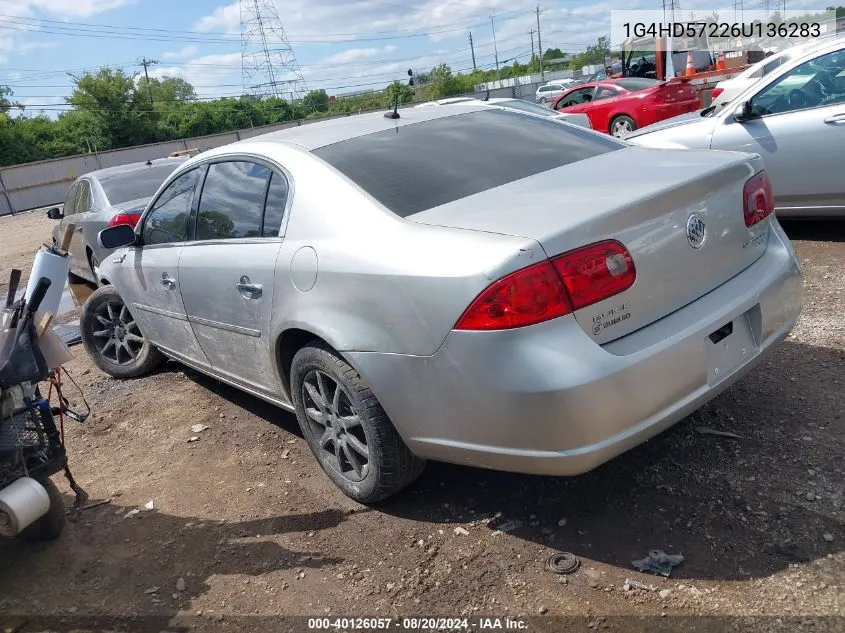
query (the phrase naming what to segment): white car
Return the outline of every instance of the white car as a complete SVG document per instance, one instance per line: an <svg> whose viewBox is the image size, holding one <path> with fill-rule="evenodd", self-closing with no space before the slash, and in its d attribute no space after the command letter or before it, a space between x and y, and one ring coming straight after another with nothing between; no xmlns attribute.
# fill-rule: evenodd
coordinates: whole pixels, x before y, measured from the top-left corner
<svg viewBox="0 0 845 633"><path fill-rule="evenodd" d="M486 105L519 111L564 121L571 124L580 126L589 129L593 129L587 115L583 113L568 113L558 112L547 107L522 99L501 97L482 100L471 97L453 97L424 103L414 107L426 107L442 105L467 104L472 105Z"/></svg>
<svg viewBox="0 0 845 633"><path fill-rule="evenodd" d="M539 103L549 103L576 83L571 79L561 79L552 81L538 87L535 96L535 101Z"/></svg>
<svg viewBox="0 0 845 633"><path fill-rule="evenodd" d="M827 42L829 40L812 40L812 41L783 50L766 57L736 76L717 83L712 94L712 104L716 105L716 113L748 88L780 67L817 47Z"/></svg>

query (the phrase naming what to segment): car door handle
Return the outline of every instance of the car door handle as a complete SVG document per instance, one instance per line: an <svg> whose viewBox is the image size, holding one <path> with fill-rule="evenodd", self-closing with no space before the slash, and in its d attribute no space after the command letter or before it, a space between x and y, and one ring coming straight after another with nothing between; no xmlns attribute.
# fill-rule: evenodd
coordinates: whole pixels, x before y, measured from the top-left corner
<svg viewBox="0 0 845 633"><path fill-rule="evenodd" d="M824 123L833 125L840 124L845 124L845 113L840 113L842 114L837 114L830 117L824 119Z"/></svg>
<svg viewBox="0 0 845 633"><path fill-rule="evenodd" d="M235 284L237 289L242 296L249 299L256 299L261 297L263 293L263 285L252 283L248 276L244 275L240 279L239 283Z"/></svg>
<svg viewBox="0 0 845 633"><path fill-rule="evenodd" d="M169 277L167 273L163 272L161 279L161 283L165 288L170 289L175 288L176 284L176 279Z"/></svg>

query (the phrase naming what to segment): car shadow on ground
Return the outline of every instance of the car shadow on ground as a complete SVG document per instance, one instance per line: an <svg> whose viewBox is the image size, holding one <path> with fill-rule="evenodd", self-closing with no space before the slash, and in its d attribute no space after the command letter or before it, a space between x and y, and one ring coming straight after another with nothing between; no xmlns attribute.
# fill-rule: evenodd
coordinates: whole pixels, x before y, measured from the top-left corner
<svg viewBox="0 0 845 633"><path fill-rule="evenodd" d="M789 219L779 219L790 240L825 241L841 242L845 241L845 218L841 219L808 220L804 219L791 218Z"/></svg>
<svg viewBox="0 0 845 633"><path fill-rule="evenodd" d="M377 508L382 512L417 521L462 523L502 513L499 520L485 530L494 530L501 520L516 520L522 525L510 533L547 548L569 552L618 567L630 573L633 559L643 558L652 548L685 555L685 562L671 574L678 579L744 580L776 573L792 563L807 562L839 551L845 532L843 518L843 422L842 387L828 393L826 384L834 380L835 368L845 366L845 352L786 341L767 363L690 417L649 442L582 476L571 478L534 477L432 463L416 486ZM699 434L700 426L740 434L739 439ZM836 542L828 542L823 535L836 535Z"/></svg>
<svg viewBox="0 0 845 633"><path fill-rule="evenodd" d="M144 613L151 631L169 630L163 624L191 604L192 600L212 590L212 577L222 575L240 575L252 578L244 581L252 590L265 592L267 599L283 601L285 583L274 582L272 587L261 577L271 572L289 569L301 570L303 576L319 569L344 563L343 559L324 555L318 551L295 551L276 543L277 537L287 534L335 527L348 518L350 513L334 509L236 522L228 522L172 515L152 510L126 515L134 509L117 505L118 501L82 511L76 519L83 529L66 529L59 541L23 544L18 540L0 539L0 576L7 587L32 585L33 577L51 582L46 570L56 569L57 561L65 571L63 577L72 581L66 591L55 595L48 611L41 605L36 587L23 598L15 591L16 602L8 602L8 596L0 597L0 614L37 615L37 619L51 630L85 628L85 615L92 613ZM90 539L87 528L97 524L99 542L96 548L74 546ZM74 596L103 595L103 603L81 604ZM57 617L50 618L50 611L62 615L67 621L62 627ZM110 623L115 629L123 630L116 622ZM147 630L143 627L130 630Z"/></svg>
<svg viewBox="0 0 845 633"><path fill-rule="evenodd" d="M492 532L502 520L515 520L521 525L510 534L550 549L567 551L632 572L631 560L643 558L652 548L685 555L685 562L671 574L678 579L742 580L774 574L792 563L808 562L839 551L845 534L845 467L840 460L845 443L844 385L837 383L837 368L845 367L845 352L787 340L759 368L703 408L660 435L591 472L572 478L535 477L431 462L419 482L373 509L387 514L420 522L462 524L501 513L500 519L484 529ZM190 379L262 419L301 438L295 415L196 372L170 362L162 371L184 371ZM699 434L699 426L736 433L739 439ZM835 535L834 542L825 541L824 534Z"/></svg>

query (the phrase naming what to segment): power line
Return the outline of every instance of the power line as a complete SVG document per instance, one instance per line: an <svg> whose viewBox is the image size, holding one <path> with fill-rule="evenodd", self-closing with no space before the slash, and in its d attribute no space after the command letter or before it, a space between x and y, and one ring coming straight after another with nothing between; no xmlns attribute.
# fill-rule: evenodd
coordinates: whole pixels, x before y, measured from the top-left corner
<svg viewBox="0 0 845 633"><path fill-rule="evenodd" d="M224 31L209 31L166 29L144 27L109 25L111 24L52 20L44 18L31 18L23 16L0 13L0 18L10 18L20 23L31 23L36 26L42 23L55 24L66 28L70 25L77 26L92 27L96 29L148 33L178 34L195 35L206 37L215 35L233 37L239 33ZM436 29L453 27L457 29L467 28L457 25L479 21L481 17L472 17L446 24L430 25L423 27L404 28L375 31L347 32L330 33L320 32L325 36L343 36L374 35L420 31L431 31ZM513 14L509 20L527 11L510 11L503 15ZM406 10L407 6L393 5Z"/></svg>
<svg viewBox="0 0 845 633"><path fill-rule="evenodd" d="M38 24L25 21L33 19L10 16L0 21L0 28L19 31L79 37L91 37L105 39L138 40L144 41L230 44L234 41L232 37L211 37L167 35L154 33L100 30L83 27L70 27L50 24L45 28ZM290 44L338 44L343 43L385 41L425 37L464 30L465 26L448 25L443 27L432 27L418 33L408 33L400 35L382 35L367 37L353 37L345 39L316 39L305 36L307 39L288 39ZM359 35L368 35L363 32Z"/></svg>

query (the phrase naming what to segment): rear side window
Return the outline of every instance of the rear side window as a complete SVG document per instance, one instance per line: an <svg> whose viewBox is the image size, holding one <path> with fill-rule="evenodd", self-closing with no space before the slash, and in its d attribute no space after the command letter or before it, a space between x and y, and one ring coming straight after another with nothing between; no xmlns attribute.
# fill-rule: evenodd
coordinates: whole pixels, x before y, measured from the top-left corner
<svg viewBox="0 0 845 633"><path fill-rule="evenodd" d="M242 161L211 163L204 183L198 209L196 231L196 240L252 238L261 236L261 222L270 170L259 164Z"/></svg>
<svg viewBox="0 0 845 633"><path fill-rule="evenodd" d="M394 213L404 217L549 170L625 147L620 141L550 120L502 110L489 110L458 115L412 124L343 141L314 150L314 154L344 174Z"/></svg>
<svg viewBox="0 0 845 633"><path fill-rule="evenodd" d="M262 234L263 237L274 237L279 236L288 196L288 184L286 179L277 173L273 173L268 191L264 216Z"/></svg>

